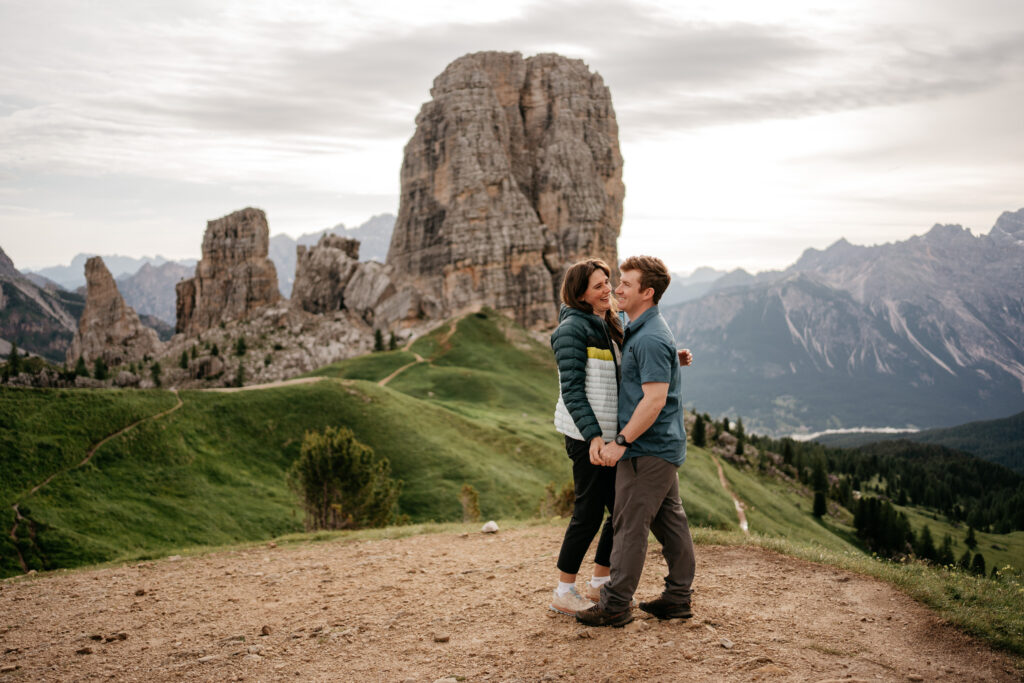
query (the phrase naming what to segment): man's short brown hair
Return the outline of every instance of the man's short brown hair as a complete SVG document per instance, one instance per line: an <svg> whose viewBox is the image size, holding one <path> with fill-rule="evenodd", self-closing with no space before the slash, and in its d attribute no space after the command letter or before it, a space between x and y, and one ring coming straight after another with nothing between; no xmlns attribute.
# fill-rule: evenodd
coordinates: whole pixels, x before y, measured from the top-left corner
<svg viewBox="0 0 1024 683"><path fill-rule="evenodd" d="M626 259L620 266L620 271L633 270L640 272L639 288L641 292L649 288L654 288L653 303L657 305L670 282L671 276L666 266L660 259L650 256L633 256Z"/></svg>

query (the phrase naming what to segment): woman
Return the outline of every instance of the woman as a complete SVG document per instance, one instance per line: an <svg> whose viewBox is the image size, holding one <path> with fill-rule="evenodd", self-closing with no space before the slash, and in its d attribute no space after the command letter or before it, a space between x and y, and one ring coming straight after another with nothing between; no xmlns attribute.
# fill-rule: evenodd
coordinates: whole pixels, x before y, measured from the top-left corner
<svg viewBox="0 0 1024 683"><path fill-rule="evenodd" d="M615 469L591 464L591 454L596 455L605 441L613 440L617 431L617 407L619 372L619 348L622 342L622 326L615 307L608 264L598 259L589 259L575 264L566 272L561 291L562 304L557 328L550 338L559 371L560 394L555 413L555 428L565 436L566 451L573 464L575 499L573 514L565 534L558 560L559 580L549 609L570 615L590 607L599 596L600 587L610 579L610 558L613 534L611 515L614 503ZM597 546L593 576L582 597L575 587L576 576L588 549L601 524L605 509L609 512Z"/></svg>

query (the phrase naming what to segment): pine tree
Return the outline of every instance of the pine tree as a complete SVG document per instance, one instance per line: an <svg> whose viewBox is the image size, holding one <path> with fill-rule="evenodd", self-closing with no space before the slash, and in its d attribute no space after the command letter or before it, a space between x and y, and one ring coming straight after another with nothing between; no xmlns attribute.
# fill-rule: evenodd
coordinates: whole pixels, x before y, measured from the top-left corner
<svg viewBox="0 0 1024 683"><path fill-rule="evenodd" d="M814 491L814 498L813 513L816 517L820 517L827 513L827 495L828 481L823 462L821 458L817 458L814 463L812 474L812 487Z"/></svg>
<svg viewBox="0 0 1024 683"><path fill-rule="evenodd" d="M247 345L244 336L240 336L236 341L235 350L235 355L240 357L245 355L247 351Z"/></svg>
<svg viewBox="0 0 1024 683"><path fill-rule="evenodd" d="M198 355L197 346L196 344L193 344L190 353L191 359L196 359Z"/></svg>
<svg viewBox="0 0 1024 683"><path fill-rule="evenodd" d="M396 350L398 347L398 342L395 333L391 331L388 346L389 350Z"/></svg>
<svg viewBox="0 0 1024 683"><path fill-rule="evenodd" d="M975 532L973 526L969 526L967 534L964 542L967 547L973 551L977 546L977 541L975 536Z"/></svg>
<svg viewBox="0 0 1024 683"><path fill-rule="evenodd" d="M723 433L728 433L730 430L729 420L727 416L723 416L722 420L721 429Z"/></svg>
<svg viewBox="0 0 1024 683"><path fill-rule="evenodd" d="M105 380L108 376L108 368L106 363L102 357L97 357L94 363L93 377L98 380Z"/></svg>
<svg viewBox="0 0 1024 683"><path fill-rule="evenodd" d="M920 538L917 545L916 552L919 558L931 561L935 560L936 556L936 550L932 536L929 527L925 525L922 530Z"/></svg>
<svg viewBox="0 0 1024 683"><path fill-rule="evenodd" d="M218 345L214 342L211 348L211 355L214 356L219 356L220 351Z"/></svg>
<svg viewBox="0 0 1024 683"><path fill-rule="evenodd" d="M82 356L80 355L76 363L74 371L75 376L90 377L89 372L85 362Z"/></svg>
<svg viewBox="0 0 1024 683"><path fill-rule="evenodd" d="M694 445L702 448L706 446L706 430L705 423L702 417L698 414L695 420L692 437Z"/></svg>
<svg viewBox="0 0 1024 683"><path fill-rule="evenodd" d="M813 516L820 518L827 513L827 502L825 494L823 491L814 491L813 512Z"/></svg>
<svg viewBox="0 0 1024 683"><path fill-rule="evenodd" d="M794 449L792 440L787 438L783 440L783 447L782 452L783 462L786 464L792 464L794 460Z"/></svg>
<svg viewBox="0 0 1024 683"><path fill-rule="evenodd" d="M245 378L245 373L244 366L240 363L237 368L234 382L234 386L239 387L244 386Z"/></svg>
<svg viewBox="0 0 1024 683"><path fill-rule="evenodd" d="M379 352L384 350L384 345L382 331L378 328L374 333L374 343L373 352Z"/></svg>
<svg viewBox="0 0 1024 683"><path fill-rule="evenodd" d="M155 386L160 387L162 383L161 380L162 369L160 365L159 360L151 366L151 376Z"/></svg>
<svg viewBox="0 0 1024 683"><path fill-rule="evenodd" d="M980 552L974 556L971 568L972 573L984 577L986 573L986 564L983 556Z"/></svg>
<svg viewBox="0 0 1024 683"><path fill-rule="evenodd" d="M745 440L745 436L746 437L741 417L738 417L736 422L734 426L734 434L740 439Z"/></svg>
<svg viewBox="0 0 1024 683"><path fill-rule="evenodd" d="M965 550L963 554L957 562L957 566L964 571L969 571L972 557L970 549Z"/></svg>
<svg viewBox="0 0 1024 683"><path fill-rule="evenodd" d="M17 348L17 343L12 343L7 363L7 371L10 376L17 376L21 369L21 358Z"/></svg>
<svg viewBox="0 0 1024 683"><path fill-rule="evenodd" d="M908 500L907 493L905 488L900 488L897 497L897 504L901 506L905 506L908 504Z"/></svg>
<svg viewBox="0 0 1024 683"><path fill-rule="evenodd" d="M945 534L944 536L942 545L937 554L937 559L938 563L944 566L954 565L955 559L953 553L952 539L949 534Z"/></svg>
<svg viewBox="0 0 1024 683"><path fill-rule="evenodd" d="M183 350L180 357L179 363L179 367L183 369L187 369L189 360L187 352Z"/></svg>
<svg viewBox="0 0 1024 683"><path fill-rule="evenodd" d="M828 486L828 479L824 464L823 459L819 457L814 460L811 481L813 490L818 491L827 492Z"/></svg>
<svg viewBox="0 0 1024 683"><path fill-rule="evenodd" d="M735 448L735 454L740 456L744 455L745 443L745 438L741 432L738 436Z"/></svg>
<svg viewBox="0 0 1024 683"><path fill-rule="evenodd" d="M839 487L839 500L842 505L848 509L852 508L853 501L852 488L849 477L842 477Z"/></svg>

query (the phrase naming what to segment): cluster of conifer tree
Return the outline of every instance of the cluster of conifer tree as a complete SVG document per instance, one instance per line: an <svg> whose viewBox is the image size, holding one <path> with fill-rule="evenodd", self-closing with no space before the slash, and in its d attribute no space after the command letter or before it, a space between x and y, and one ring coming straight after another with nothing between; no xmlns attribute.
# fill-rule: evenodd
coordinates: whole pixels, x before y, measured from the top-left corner
<svg viewBox="0 0 1024 683"><path fill-rule="evenodd" d="M838 482L830 487L829 495L849 509L853 490L859 490L865 495L880 494L897 505L912 505L933 510L953 522L964 523L976 529L997 533L1024 530L1024 477L1005 467L946 447L902 440L874 443L854 449L828 448L814 442L799 442L788 439L777 440L753 435L747 438L757 447L782 454L785 462L794 465L801 480L807 482L817 468L822 467Z"/></svg>
<svg viewBox="0 0 1024 683"><path fill-rule="evenodd" d="M865 547L880 555L890 557L909 555L942 565L954 565L977 574L986 574L986 562L981 553L976 553L975 529L999 534L1024 529L1024 477L1003 466L941 446L901 440L881 442L854 449L829 448L817 443L744 434L740 419L730 425L728 418L716 422L706 414L698 414L690 434L695 445L705 447L712 435L726 431L762 450L782 455L782 470L794 475L815 493L814 514L822 517L827 511L827 502L830 498L854 513L854 525ZM947 535L937 543L927 525L915 531L906 515L895 506L913 505L944 516L951 522L965 525L967 550L958 558L953 555L953 539ZM759 465L766 468L767 458L759 458Z"/></svg>

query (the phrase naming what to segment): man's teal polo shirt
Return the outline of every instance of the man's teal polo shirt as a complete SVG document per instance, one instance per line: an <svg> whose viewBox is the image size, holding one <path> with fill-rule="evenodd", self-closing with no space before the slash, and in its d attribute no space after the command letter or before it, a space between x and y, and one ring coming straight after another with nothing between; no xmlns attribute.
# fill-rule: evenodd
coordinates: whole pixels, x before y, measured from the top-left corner
<svg viewBox="0 0 1024 683"><path fill-rule="evenodd" d="M661 316L657 306L653 306L627 325L622 351L621 379L618 408L619 429L624 428L643 396L642 383L655 382L669 384L666 404L655 421L625 452L623 459L648 455L662 458L678 466L684 463L686 455L686 436L681 391L680 367L674 337L665 319Z"/></svg>

